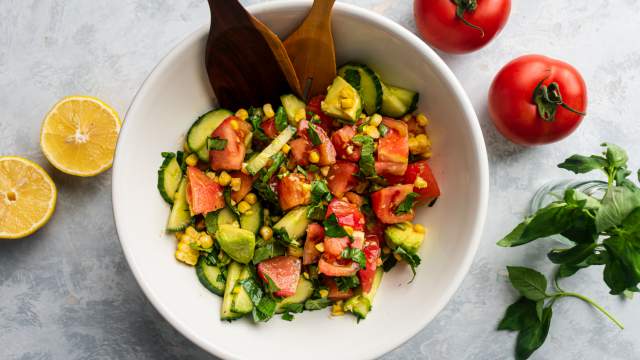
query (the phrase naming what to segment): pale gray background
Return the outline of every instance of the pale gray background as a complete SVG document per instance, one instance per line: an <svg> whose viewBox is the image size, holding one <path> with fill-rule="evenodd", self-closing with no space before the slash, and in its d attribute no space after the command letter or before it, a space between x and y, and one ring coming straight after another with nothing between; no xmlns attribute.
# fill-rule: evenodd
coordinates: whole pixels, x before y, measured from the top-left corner
<svg viewBox="0 0 640 360"><path fill-rule="evenodd" d="M56 101L66 94L89 94L103 98L124 115L138 87L163 55L188 34L209 21L204 0L97 0L0 0L0 155L14 154L29 157L49 169L59 188L58 209L49 226L27 240L0 243L0 359L204 359L210 357L171 328L146 300L132 276L121 251L112 217L110 171L93 179L73 178L51 168L39 151L38 136L42 117ZM506 281L504 267L509 264L525 264L550 271L544 253L547 243L516 249L501 249L493 244L522 217L532 192L546 181L567 175L553 166L572 152L594 152L601 141L617 142L629 149L635 169L640 163L640 100L640 45L638 41L640 2L633 0L593 0L589 1L515 0L511 20L500 37L483 50L466 56L443 56L470 95L482 125L491 164L491 200L483 240L470 273L448 306L428 327L403 346L383 357L389 359L511 359L515 336L493 330L505 307L517 297ZM487 116L486 93L492 77L508 60L526 53L541 53L565 59L580 69L589 86L590 104L586 121L570 139L550 146L527 149L508 144L494 129ZM562 300L556 307L550 335L535 359L640 359L640 308L637 300L624 301L608 295L598 270L583 272L566 283L566 287L590 295L608 308L626 324L627 330L619 331L598 313L575 300ZM348 0L385 15L414 31L412 1L408 0ZM318 344L332 356L329 344L322 344L320 335Z"/></svg>

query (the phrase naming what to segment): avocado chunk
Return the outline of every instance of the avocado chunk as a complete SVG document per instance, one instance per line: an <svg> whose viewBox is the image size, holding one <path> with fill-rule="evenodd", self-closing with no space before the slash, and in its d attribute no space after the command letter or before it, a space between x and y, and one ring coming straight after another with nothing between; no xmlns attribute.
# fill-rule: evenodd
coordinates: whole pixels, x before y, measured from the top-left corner
<svg viewBox="0 0 640 360"><path fill-rule="evenodd" d="M425 234L420 232L415 231L413 226L409 221L388 226L385 230L385 237L389 246L394 249L400 247L410 253L415 254L418 250L424 240Z"/></svg>
<svg viewBox="0 0 640 360"><path fill-rule="evenodd" d="M333 83L328 89L328 93L325 99L321 104L321 108L323 112L330 116L345 120L352 123L356 122L362 111L362 101L358 91L343 78L339 76L334 79Z"/></svg>
<svg viewBox="0 0 640 360"><path fill-rule="evenodd" d="M373 300L381 282L384 273L383 269L379 267L376 270L375 276L370 291L367 293L361 293L357 294L346 301L343 309L352 313L360 319L365 319L368 314L372 308Z"/></svg>
<svg viewBox="0 0 640 360"><path fill-rule="evenodd" d="M301 100L294 95L288 94L280 97L283 106L287 115L288 120L290 124L295 124L295 118L297 113L301 110L306 111L306 104Z"/></svg>
<svg viewBox="0 0 640 360"><path fill-rule="evenodd" d="M307 227L310 222L307 216L307 211L308 207L304 206L300 206L290 211L281 218L273 227L274 230L285 230L290 240L294 242L293 246L300 246L300 242L296 241L305 235Z"/></svg>
<svg viewBox="0 0 640 360"><path fill-rule="evenodd" d="M245 264L249 263L253 258L255 246L255 235L253 232L228 224L224 224L219 226L215 234L217 240L222 250L234 260L240 263Z"/></svg>

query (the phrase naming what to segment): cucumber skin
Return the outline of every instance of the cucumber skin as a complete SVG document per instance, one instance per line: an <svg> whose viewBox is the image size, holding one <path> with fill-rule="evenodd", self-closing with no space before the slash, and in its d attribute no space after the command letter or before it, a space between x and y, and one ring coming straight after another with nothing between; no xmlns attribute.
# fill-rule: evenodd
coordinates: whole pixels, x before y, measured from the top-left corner
<svg viewBox="0 0 640 360"><path fill-rule="evenodd" d="M173 160L177 161L175 154L169 153L164 159L158 171L158 176L157 187L160 193L160 194L167 203L172 205L174 201L172 197L167 194L165 186L165 181L164 174L167 168ZM178 189L177 188L175 192L176 193ZM181 175L182 177L182 170Z"/></svg>
<svg viewBox="0 0 640 360"><path fill-rule="evenodd" d="M242 265L235 262L231 262L228 267L227 277L225 287L225 289L221 306L221 312L220 316L221 320L225 320L229 321L238 319L244 316L243 314L234 313L231 309L233 301L233 296L232 292L235 285L241 274L242 270Z"/></svg>
<svg viewBox="0 0 640 360"><path fill-rule="evenodd" d="M237 294L232 294L233 296L231 304L231 311L238 314L246 314L250 313L253 309L253 304L250 298L245 289L241 285L240 290ZM233 287L237 286L240 281L245 280L251 277L251 273L246 265L242 269L240 276L236 282L236 285ZM238 305L243 307L236 307L236 303L240 300L242 302Z"/></svg>
<svg viewBox="0 0 640 360"><path fill-rule="evenodd" d="M221 289L217 287L211 283L205 274L205 270L204 267L210 265L207 265L203 257L200 258L196 266L196 273L198 278L200 282L206 289L215 294L222 297L224 294L224 283Z"/></svg>
<svg viewBox="0 0 640 360"><path fill-rule="evenodd" d="M208 161L209 154L206 148L206 139L203 147L195 148L192 143L192 133L198 129L198 128L207 117L220 113L226 117L220 121L216 127L220 125L225 118L233 115L233 113L225 109L220 108L208 112L200 116L192 125L189 129L186 136L186 142L189 149L193 152L197 154L201 161ZM210 136L214 129L206 136Z"/></svg>
<svg viewBox="0 0 640 360"><path fill-rule="evenodd" d="M183 178L177 192L176 193L176 197L169 216L169 220L167 226L167 231L172 232L176 232L181 231L185 229L194 222L189 211L188 204L186 198L186 177ZM180 224L174 225L171 224L176 206L186 206L186 211L189 215L189 221ZM183 198L178 198L178 196L185 197Z"/></svg>
<svg viewBox="0 0 640 360"><path fill-rule="evenodd" d="M359 89L363 103L363 108L368 115L372 115L379 112L382 106L383 96L382 82L379 76L370 68L366 65L361 63L354 62L350 62L342 66L341 66L338 72L340 74L347 69L352 68L357 69L361 71L372 80L375 89L376 97L373 105L373 109L369 109L372 111L367 111L367 101L365 101L366 96L362 96L362 89ZM362 85L362 73L361 77L360 88Z"/></svg>
<svg viewBox="0 0 640 360"><path fill-rule="evenodd" d="M275 312L279 314L284 312L283 309L286 305L303 303L313 295L314 287L312 282L301 277L300 276L299 282L296 289L296 293L290 297L284 298L277 302Z"/></svg>

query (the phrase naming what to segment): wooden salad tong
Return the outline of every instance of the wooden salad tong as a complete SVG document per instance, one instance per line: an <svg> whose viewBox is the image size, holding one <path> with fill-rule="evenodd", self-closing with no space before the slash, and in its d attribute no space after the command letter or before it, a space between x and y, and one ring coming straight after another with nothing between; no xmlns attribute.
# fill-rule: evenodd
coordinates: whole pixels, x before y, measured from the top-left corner
<svg viewBox="0 0 640 360"><path fill-rule="evenodd" d="M237 0L208 0L211 13L211 26L206 48L205 63L210 82L221 107L233 110L250 106L261 106L266 103L279 103L280 96L292 91L301 97L300 87L294 68L280 39L263 24L248 13Z"/></svg>

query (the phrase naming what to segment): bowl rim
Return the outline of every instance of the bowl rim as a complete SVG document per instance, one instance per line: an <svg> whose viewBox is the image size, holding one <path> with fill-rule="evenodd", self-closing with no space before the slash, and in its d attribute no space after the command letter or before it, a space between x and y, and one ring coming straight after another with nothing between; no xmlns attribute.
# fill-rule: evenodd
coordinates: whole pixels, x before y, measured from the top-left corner
<svg viewBox="0 0 640 360"><path fill-rule="evenodd" d="M454 93L461 106L469 125L474 144L475 156L479 171L478 183L481 191L478 195L479 203L476 217L472 227L472 237L459 267L440 299L429 311L429 315L407 328L405 336L388 347L384 353L372 354L374 356L380 356L397 348L412 338L429 324L449 302L468 273L481 241L487 213L489 193L489 162L483 135L474 109L468 96L452 71L435 51L409 30L385 16L359 6L337 1L333 11L341 12L349 16L373 23L385 29L406 41L428 59L437 73L445 79L444 86ZM119 241L128 264L138 284L147 298L158 312L177 330L192 342L207 352L223 358L237 358L234 354L204 340L179 319L175 318L161 300L155 296L149 284L145 282L134 256L126 243L120 240L120 223L117 209L122 190L115 180L119 171L119 160L123 155L117 146L112 170L112 204L114 220ZM128 129L127 125L130 114L135 113L139 98L143 98L149 87L171 61L208 32L209 28L208 24L200 27L184 38L165 55L151 71L134 96L126 113L117 144L119 145ZM251 5L246 8L251 13L256 14L310 6L311 0L277 0Z"/></svg>

